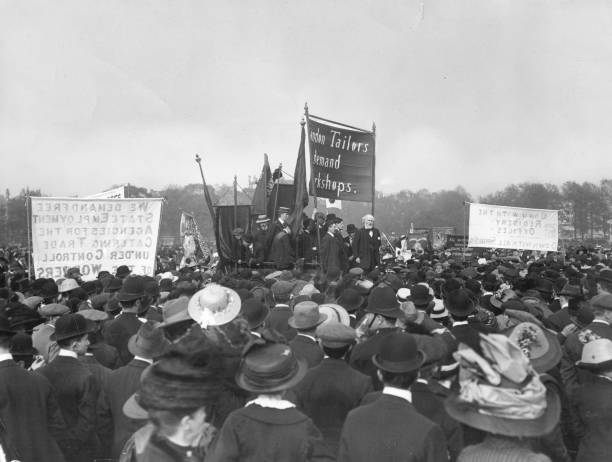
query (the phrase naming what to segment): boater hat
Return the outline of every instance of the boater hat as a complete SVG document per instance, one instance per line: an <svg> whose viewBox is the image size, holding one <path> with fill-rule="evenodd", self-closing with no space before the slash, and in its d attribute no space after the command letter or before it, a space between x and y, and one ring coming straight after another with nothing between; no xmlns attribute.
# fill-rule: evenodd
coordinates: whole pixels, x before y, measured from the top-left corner
<svg viewBox="0 0 612 462"><path fill-rule="evenodd" d="M188 306L188 313L201 327L222 325L231 321L239 314L241 306L241 301L239 295L233 290L217 284L209 284L203 289L194 294L190 300Z"/></svg>

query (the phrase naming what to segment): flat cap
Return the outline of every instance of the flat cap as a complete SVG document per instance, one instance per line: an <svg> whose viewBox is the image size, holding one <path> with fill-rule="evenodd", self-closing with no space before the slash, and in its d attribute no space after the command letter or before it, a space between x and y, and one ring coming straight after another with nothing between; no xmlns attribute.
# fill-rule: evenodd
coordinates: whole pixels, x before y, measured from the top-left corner
<svg viewBox="0 0 612 462"><path fill-rule="evenodd" d="M43 317L60 316L69 312L70 308L65 305L57 303L51 303L53 304L48 304L40 307L38 311L41 316Z"/></svg>
<svg viewBox="0 0 612 462"><path fill-rule="evenodd" d="M271 288L272 292L274 296L288 296L292 291L294 286L294 282L284 281L281 280L274 283Z"/></svg>
<svg viewBox="0 0 612 462"><path fill-rule="evenodd" d="M79 311L78 310L78 314L82 316L91 321L97 322L105 320L109 318L108 313L95 309L87 309Z"/></svg>
<svg viewBox="0 0 612 462"><path fill-rule="evenodd" d="M356 330L335 320L330 320L317 327L316 332L323 346L331 348L341 348L350 345L356 341Z"/></svg>

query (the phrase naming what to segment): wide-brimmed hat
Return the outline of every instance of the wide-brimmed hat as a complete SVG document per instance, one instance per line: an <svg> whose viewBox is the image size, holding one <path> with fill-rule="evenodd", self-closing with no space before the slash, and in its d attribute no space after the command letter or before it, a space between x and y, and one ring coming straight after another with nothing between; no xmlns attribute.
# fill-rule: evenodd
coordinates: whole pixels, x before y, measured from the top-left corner
<svg viewBox="0 0 612 462"><path fill-rule="evenodd" d="M145 280L140 276L132 276L124 278L121 288L117 294L117 300L121 302L126 302L138 299L144 297L145 284Z"/></svg>
<svg viewBox="0 0 612 462"><path fill-rule="evenodd" d="M244 390L256 393L270 393L293 388L304 376L308 369L307 362L302 359L298 359L288 345L275 343L276 344L256 345L246 352L236 376L236 383Z"/></svg>
<svg viewBox="0 0 612 462"><path fill-rule="evenodd" d="M492 306L496 308L501 308L504 303L514 298L518 298L516 293L510 289L506 289L497 292L490 297L489 301Z"/></svg>
<svg viewBox="0 0 612 462"><path fill-rule="evenodd" d="M80 287L78 283L75 279L69 278L65 278L60 284L58 288L58 292L60 293L64 293L69 292L76 289Z"/></svg>
<svg viewBox="0 0 612 462"><path fill-rule="evenodd" d="M403 313L400 308L399 303L396 298L395 293L391 287L385 286L381 286L373 289L369 296L366 311L376 314L395 319L403 317Z"/></svg>
<svg viewBox="0 0 612 462"><path fill-rule="evenodd" d="M136 356L148 359L153 359L161 356L169 345L169 341L165 337L157 322L150 320L142 324L137 333L130 337L127 345L129 352Z"/></svg>
<svg viewBox="0 0 612 462"><path fill-rule="evenodd" d="M372 355L372 363L379 369L389 372L396 373L404 373L418 370L423 364L425 360L425 356L423 352L418 349L416 341L413 335L402 332L395 332L388 335L381 341L379 353Z"/></svg>
<svg viewBox="0 0 612 462"><path fill-rule="evenodd" d="M412 287L410 295L410 300L418 307L424 306L428 306L433 299L433 297L430 293L428 287L421 284L417 284Z"/></svg>
<svg viewBox="0 0 612 462"><path fill-rule="evenodd" d="M536 371L540 373L544 373L548 371L558 364L562 356L562 349L556 335L532 322L522 322L507 332L508 337L518 345L523 352L530 360L531 364Z"/></svg>
<svg viewBox="0 0 612 462"><path fill-rule="evenodd" d="M242 302L240 314L245 318L248 323L250 329L253 329L263 324L270 312L269 307L259 299L252 297Z"/></svg>
<svg viewBox="0 0 612 462"><path fill-rule="evenodd" d="M327 316L327 318L321 325L334 321L345 325L350 327L350 316L347 310L338 304L334 303L325 303L319 305L319 312Z"/></svg>
<svg viewBox="0 0 612 462"><path fill-rule="evenodd" d="M607 371L612 370L612 341L605 338L599 338L585 344L582 351L582 355L580 360L576 362L576 366L596 372Z"/></svg>
<svg viewBox="0 0 612 462"><path fill-rule="evenodd" d="M50 337L51 340L59 341L79 337L91 332L95 330L96 328L95 324L77 313L69 313L58 318L55 324L55 330Z"/></svg>
<svg viewBox="0 0 612 462"><path fill-rule="evenodd" d="M288 319L288 325L296 329L306 330L311 329L317 326L327 319L327 315L319 312L319 305L312 301L304 301L295 305L292 316Z"/></svg>
<svg viewBox="0 0 612 462"><path fill-rule="evenodd" d="M452 418L471 427L479 429L489 433L515 437L535 437L550 433L559 421L561 408L559 397L553 390L548 390L532 367L528 359L521 351L518 345L508 338L499 334L480 335L480 352L461 343L454 356L460 363L459 379L460 391L445 400L445 408Z"/></svg>
<svg viewBox="0 0 612 462"><path fill-rule="evenodd" d="M461 317L466 317L473 313L476 309L472 294L468 289L460 288L446 294L446 306L449 312L453 315Z"/></svg>
<svg viewBox="0 0 612 462"><path fill-rule="evenodd" d="M205 327L210 325L214 326L226 324L234 319L239 314L241 306L241 300L237 293L233 290L217 284L209 284L203 289L195 293L191 298L188 304L188 310L189 314L200 326Z"/></svg>

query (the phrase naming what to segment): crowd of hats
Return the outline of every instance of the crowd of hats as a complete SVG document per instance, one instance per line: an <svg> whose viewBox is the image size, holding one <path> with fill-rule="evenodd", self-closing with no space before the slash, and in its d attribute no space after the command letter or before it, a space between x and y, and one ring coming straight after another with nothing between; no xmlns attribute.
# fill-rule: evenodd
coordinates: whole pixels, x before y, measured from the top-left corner
<svg viewBox="0 0 612 462"><path fill-rule="evenodd" d="M586 326L593 318L593 309L612 311L612 295L596 295L597 282L612 283L612 271L608 261L592 255L586 259L577 255L563 264L553 259L501 257L491 254L473 261L460 262L442 255L427 254L405 265L367 272L355 267L345 274L325 274L295 270L278 271L242 269L231 274L202 272L189 265L180 271L159 274L153 277L131 275L128 267L119 267L114 274L102 271L95 280L83 282L77 268L69 270L63 280L41 279L20 282L20 287L0 290L0 335L14 336L14 354L33 354L35 350L26 335L46 320L54 320L53 340L60 341L90 333L132 301L142 299L140 315L148 320L127 344L132 355L158 360L144 373L138 395L129 401L127 413L146 415L147 410L190 409L216 402L228 376L244 390L254 393L273 393L291 388L305 375L306 365L286 344L300 331L312 332L324 348L345 348L370 336L362 321L382 320L407 330L389 336L371 360L380 371L407 373L435 363L444 371L459 371L459 392L448 401L447 410L455 419L477 428L512 436L535 436L550 430L559 419L559 400L545 389L538 376L558 365L562 354L558 333L549 322L554 295L563 297L575 322ZM437 352L427 342L418 346L411 330L430 320L439 331L451 327L452 320L466 322L482 333L462 341L453 356ZM591 371L612 370L612 342L601 339L588 343L577 366ZM288 309L273 309L280 304Z"/></svg>

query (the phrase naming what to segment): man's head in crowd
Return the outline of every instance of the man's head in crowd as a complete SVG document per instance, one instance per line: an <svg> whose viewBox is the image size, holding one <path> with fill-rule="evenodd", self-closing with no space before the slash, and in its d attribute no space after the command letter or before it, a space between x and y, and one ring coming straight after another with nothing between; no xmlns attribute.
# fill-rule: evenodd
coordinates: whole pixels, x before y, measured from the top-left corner
<svg viewBox="0 0 612 462"><path fill-rule="evenodd" d="M374 226L375 219L373 215L369 214L367 214L362 217L363 228L368 229L372 229Z"/></svg>

